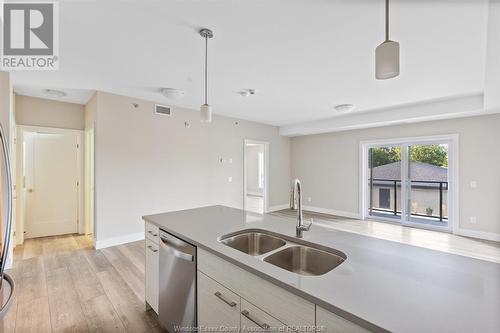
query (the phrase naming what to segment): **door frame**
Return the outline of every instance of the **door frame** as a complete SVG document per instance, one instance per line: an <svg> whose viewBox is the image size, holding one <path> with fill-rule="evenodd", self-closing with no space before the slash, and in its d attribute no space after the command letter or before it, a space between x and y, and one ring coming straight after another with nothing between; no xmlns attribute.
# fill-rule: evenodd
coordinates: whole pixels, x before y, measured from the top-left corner
<svg viewBox="0 0 500 333"><path fill-rule="evenodd" d="M247 159L246 154L246 148L247 144L260 144L264 145L264 187L265 185L264 192L264 213L267 213L269 210L269 202L268 204L269 193L269 142L257 140L248 139L244 139L243 146L243 209L246 210L247 181L246 178L247 172L246 163Z"/></svg>
<svg viewBox="0 0 500 333"><path fill-rule="evenodd" d="M17 125L17 137L16 139L19 144L17 146L17 177L16 182L18 190L17 193L18 195L19 213L16 223L16 244L24 244L25 224L25 217L26 203L23 178L23 171L25 167L24 162L24 134L28 132L42 132L52 134L58 134L73 135L77 137L77 149L78 193L77 210L78 208L77 230L80 235L85 233L84 213L85 209L84 202L84 185L82 181L84 178L84 131L80 130L35 126Z"/></svg>
<svg viewBox="0 0 500 333"><path fill-rule="evenodd" d="M360 177L359 181L360 191L360 196L359 200L360 204L360 215L363 220L369 219L382 221L405 226L455 233L459 230L459 184L459 134L448 134L444 135L413 137L397 138L360 141ZM448 176L451 185L448 191L448 202L452 204L452 209L448 209L448 225L446 228L404 221L400 223L392 219L380 217L374 218L368 215L369 197L369 190L365 180L368 179L368 152L369 148L388 146L401 146L416 144L432 144L435 143L448 143ZM405 216L408 210L408 194L403 188L401 192L402 198L402 217ZM408 180L405 173L402 173L402 184L405 184L405 188L408 188ZM406 159L402 158L402 168L408 169ZM402 154L406 154L407 150L403 149Z"/></svg>

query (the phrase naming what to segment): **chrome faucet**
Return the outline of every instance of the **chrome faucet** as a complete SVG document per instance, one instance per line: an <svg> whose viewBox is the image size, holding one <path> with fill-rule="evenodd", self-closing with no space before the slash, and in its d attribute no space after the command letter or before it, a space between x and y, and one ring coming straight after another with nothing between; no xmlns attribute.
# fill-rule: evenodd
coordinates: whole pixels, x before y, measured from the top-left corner
<svg viewBox="0 0 500 333"><path fill-rule="evenodd" d="M312 224L312 218L310 223L306 225L303 222L302 201L302 197L301 184L299 179L295 179L292 184L290 200L290 209L297 210L297 215L296 238L303 238L303 231L308 231Z"/></svg>

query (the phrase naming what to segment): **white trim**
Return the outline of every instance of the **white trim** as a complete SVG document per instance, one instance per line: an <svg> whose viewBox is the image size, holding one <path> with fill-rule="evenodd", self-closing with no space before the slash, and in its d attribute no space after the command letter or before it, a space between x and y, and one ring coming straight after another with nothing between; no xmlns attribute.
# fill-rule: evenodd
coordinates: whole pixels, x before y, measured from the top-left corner
<svg viewBox="0 0 500 333"><path fill-rule="evenodd" d="M269 164L269 142L249 139L244 139L243 142L243 210L246 210L246 199L247 189L246 172L247 174L246 165L246 144L260 144L264 145L264 159L265 159L264 163L265 173L264 178L265 176L264 186L265 186L263 194L264 202L264 212L269 212L269 178L270 174L269 169L270 171Z"/></svg>
<svg viewBox="0 0 500 333"><path fill-rule="evenodd" d="M95 245L96 250L127 243L143 240L145 239L145 233L143 232L139 232L137 233L136 233L120 236L105 239L101 240L96 240Z"/></svg>
<svg viewBox="0 0 500 333"><path fill-rule="evenodd" d="M448 211L449 219L449 223L446 228L442 228L431 226L421 225L417 223L407 222L400 220L391 220L395 222L401 221L403 226L418 227L426 229L450 232L454 233L454 231L459 229L459 154L459 134L447 134L441 135L415 137L395 138L360 141L360 183L360 216L363 220L368 218L367 210L369 199L369 195L365 181L368 177L368 148L387 146L401 146L426 143L446 143L449 145L448 158L449 162L448 175L452 189L448 191L449 201L452 205L452 209ZM402 190L402 212L401 217L405 216L408 208L407 195L409 195ZM402 184L406 183L406 173L402 172L403 177ZM402 163L402 168L407 168L406 163ZM406 149L403 149L402 154L407 154ZM384 220L377 218L375 220ZM406 160L402 157L402 161Z"/></svg>
<svg viewBox="0 0 500 333"><path fill-rule="evenodd" d="M324 214L337 216L355 219L361 219L361 217L359 213L350 212L338 210L322 208L318 207L304 205L302 210L309 211Z"/></svg>
<svg viewBox="0 0 500 333"><path fill-rule="evenodd" d="M268 208L266 212L269 213L278 211L287 209L289 208L289 204L280 204L282 205L277 205L269 207Z"/></svg>
<svg viewBox="0 0 500 333"><path fill-rule="evenodd" d="M454 234L461 236L475 238L486 240L495 241L500 242L500 234L488 232L478 231L467 229L462 228L459 228L455 229Z"/></svg>

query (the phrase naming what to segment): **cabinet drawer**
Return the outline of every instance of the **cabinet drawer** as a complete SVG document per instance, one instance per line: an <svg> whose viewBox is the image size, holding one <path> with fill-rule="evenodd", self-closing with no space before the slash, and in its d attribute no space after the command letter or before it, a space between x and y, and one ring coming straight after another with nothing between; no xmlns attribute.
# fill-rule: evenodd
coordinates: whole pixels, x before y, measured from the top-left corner
<svg viewBox="0 0 500 333"><path fill-rule="evenodd" d="M198 293L198 324L201 330L206 329L211 332L237 332L240 325L240 297L215 281L209 277L198 271L197 275Z"/></svg>
<svg viewBox="0 0 500 333"><path fill-rule="evenodd" d="M347 320L318 306L316 308L316 324L318 328L318 332L331 333L369 333L370 331Z"/></svg>
<svg viewBox="0 0 500 333"><path fill-rule="evenodd" d="M146 237L152 241L157 244L159 244L159 228L156 226L148 222L145 222L145 233Z"/></svg>
<svg viewBox="0 0 500 333"><path fill-rule="evenodd" d="M208 252L202 249L198 249L198 269L224 286L288 326L292 326L315 325L315 306L314 304L275 285Z"/></svg>
<svg viewBox="0 0 500 333"><path fill-rule="evenodd" d="M246 301L247 300L241 299L241 332L286 332L286 326L282 323L268 314Z"/></svg>
<svg viewBox="0 0 500 333"><path fill-rule="evenodd" d="M159 297L159 252L158 245L148 239L145 240L146 252L146 257L145 264L146 262L145 273L145 295L146 301L156 313L158 313Z"/></svg>

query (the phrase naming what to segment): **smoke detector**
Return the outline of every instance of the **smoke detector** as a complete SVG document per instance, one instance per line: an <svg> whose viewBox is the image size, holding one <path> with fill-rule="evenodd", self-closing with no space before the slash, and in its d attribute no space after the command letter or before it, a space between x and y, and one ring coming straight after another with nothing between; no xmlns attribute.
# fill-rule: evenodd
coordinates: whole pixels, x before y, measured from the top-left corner
<svg viewBox="0 0 500 333"><path fill-rule="evenodd" d="M339 112L340 113L347 113L351 112L355 109L355 105L353 104L340 104L334 106L335 111Z"/></svg>
<svg viewBox="0 0 500 333"><path fill-rule="evenodd" d="M160 91L166 98L173 100L179 99L183 97L184 97L185 93L184 91L178 89L172 88L161 88Z"/></svg>
<svg viewBox="0 0 500 333"><path fill-rule="evenodd" d="M244 89L246 90L239 91L238 94L243 97L247 97L251 95L255 95L256 92L255 89Z"/></svg>

